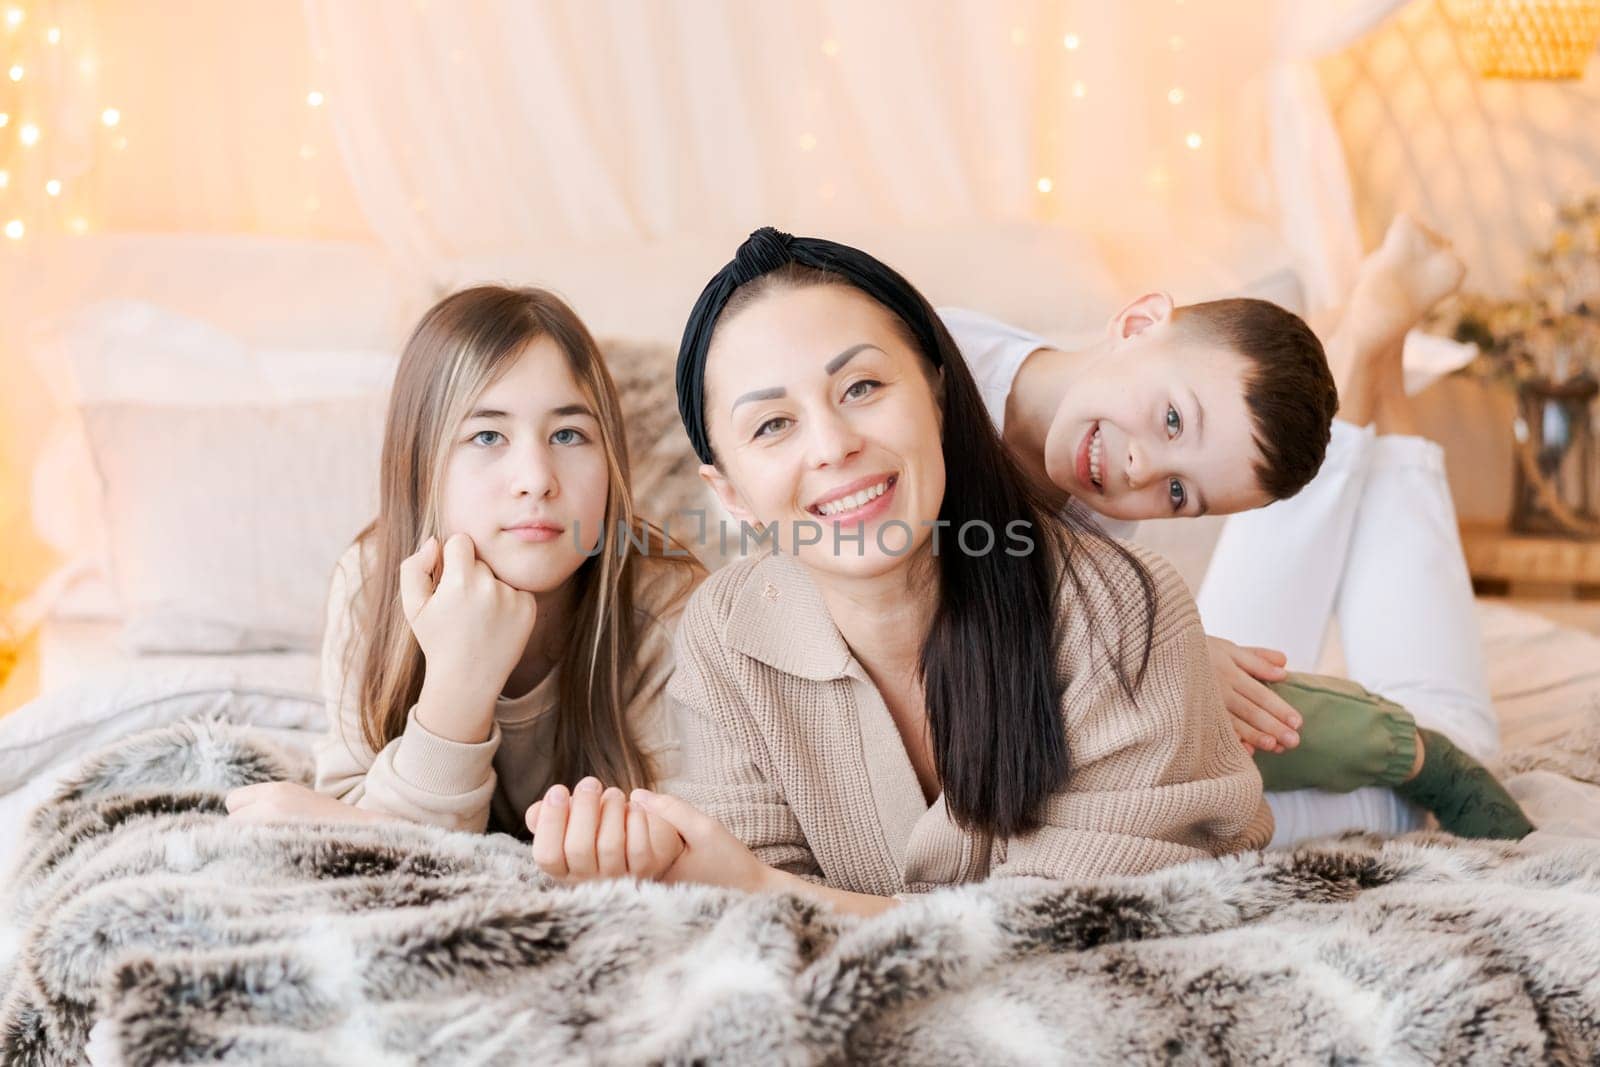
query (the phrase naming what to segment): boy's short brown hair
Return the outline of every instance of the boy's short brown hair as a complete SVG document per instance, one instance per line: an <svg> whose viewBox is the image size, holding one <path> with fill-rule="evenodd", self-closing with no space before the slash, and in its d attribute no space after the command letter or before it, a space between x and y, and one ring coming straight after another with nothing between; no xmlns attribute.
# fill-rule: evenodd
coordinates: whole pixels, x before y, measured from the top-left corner
<svg viewBox="0 0 1600 1067"><path fill-rule="evenodd" d="M1302 318L1271 302L1249 298L1233 298L1182 306L1174 312L1174 326L1243 356L1249 365L1245 378L1245 398L1254 422L1253 437L1261 457L1254 470L1261 486L1274 500L1290 498L1307 485L1322 465L1331 436L1331 426L1338 404L1336 387L1321 343Z"/></svg>

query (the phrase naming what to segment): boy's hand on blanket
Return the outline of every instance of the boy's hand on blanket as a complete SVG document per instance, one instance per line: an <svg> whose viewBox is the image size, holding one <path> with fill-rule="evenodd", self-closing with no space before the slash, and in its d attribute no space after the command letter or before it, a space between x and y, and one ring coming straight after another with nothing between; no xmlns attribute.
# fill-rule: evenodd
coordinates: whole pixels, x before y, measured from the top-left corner
<svg viewBox="0 0 1600 1067"><path fill-rule="evenodd" d="M603 788L598 779L588 776L570 793L559 783L528 809L524 820L534 835L533 859L546 874L559 881L571 882L602 878L631 878L658 881L674 865L685 847L682 837L667 821L649 814L642 806L630 803L619 788Z"/></svg>
<svg viewBox="0 0 1600 1067"><path fill-rule="evenodd" d="M293 782L280 781L253 784L231 790L224 799L230 818L244 822L366 822L400 821L399 817L360 808Z"/></svg>
<svg viewBox="0 0 1600 1067"><path fill-rule="evenodd" d="M1286 657L1282 652L1256 647L1242 647L1224 639L1207 635L1209 654L1225 706L1230 714L1235 731L1247 749L1280 752L1298 746L1301 717L1296 710L1263 683L1281 681L1287 677Z"/></svg>
<svg viewBox="0 0 1600 1067"><path fill-rule="evenodd" d="M478 555L470 535L458 532L441 545L432 537L400 565L399 585L404 614L425 657L425 685L449 697L449 705L492 712L492 704L525 651L537 618L535 595L502 582Z"/></svg>

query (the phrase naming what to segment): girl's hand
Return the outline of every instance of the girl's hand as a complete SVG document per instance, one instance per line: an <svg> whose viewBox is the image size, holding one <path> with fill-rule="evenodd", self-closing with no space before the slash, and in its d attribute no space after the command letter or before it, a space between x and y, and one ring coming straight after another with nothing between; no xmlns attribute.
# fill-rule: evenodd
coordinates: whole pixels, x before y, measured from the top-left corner
<svg viewBox="0 0 1600 1067"><path fill-rule="evenodd" d="M231 790L224 799L230 818L243 822L372 822L403 821L397 817L374 811L357 808L338 799L315 791L297 783L279 781L253 784Z"/></svg>
<svg viewBox="0 0 1600 1067"><path fill-rule="evenodd" d="M703 813L680 798L637 788L630 796L630 801L673 827L684 842L685 848L661 879L665 883L687 882L719 886L755 892L778 887L779 873L760 861L745 844L714 818Z"/></svg>
<svg viewBox="0 0 1600 1067"><path fill-rule="evenodd" d="M441 549L436 538L430 538L400 566L400 591L403 611L426 660L425 683L465 705L493 701L524 654L536 620L537 610L534 594L514 588L499 580L487 564L478 558L471 536L460 532L450 537Z"/></svg>
<svg viewBox="0 0 1600 1067"><path fill-rule="evenodd" d="M1298 745L1301 717L1296 710L1262 682L1278 682L1287 677L1286 657L1282 652L1260 648L1238 646L1224 639L1207 636L1209 654L1225 706L1230 714L1235 731L1247 749L1280 752Z"/></svg>
<svg viewBox="0 0 1600 1067"><path fill-rule="evenodd" d="M534 835L533 858L540 868L554 879L567 882L628 877L643 880L660 880L684 850L683 840L669 823L649 815L643 807L630 803L619 788L603 788L598 779L588 776L569 794L564 786L556 785L526 811L525 822Z"/></svg>

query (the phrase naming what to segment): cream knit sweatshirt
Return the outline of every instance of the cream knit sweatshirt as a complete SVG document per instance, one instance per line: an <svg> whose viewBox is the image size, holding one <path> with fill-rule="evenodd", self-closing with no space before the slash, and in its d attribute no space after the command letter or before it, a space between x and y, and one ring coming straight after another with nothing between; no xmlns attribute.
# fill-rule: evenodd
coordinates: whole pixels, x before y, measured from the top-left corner
<svg viewBox="0 0 1600 1067"><path fill-rule="evenodd" d="M1062 637L1056 664L1071 769L1064 788L1043 803L1041 829L1003 841L957 829L940 796L929 806L883 698L847 646L803 565L786 556L762 556L729 565L704 582L684 612L677 640L677 669L667 687L683 745L684 779L675 790L719 820L768 864L845 890L886 896L1011 874L1076 879L1139 873L1203 857L1266 846L1274 826L1258 773L1233 733L1209 664L1206 642L1191 595L1173 568L1159 557L1135 548L1152 572L1159 597L1148 670L1133 702L1118 685L1104 640L1090 641L1090 608L1139 648L1141 595L1133 571L1097 546L1106 578L1087 568L1085 593L1064 592L1054 624Z"/></svg>
<svg viewBox="0 0 1600 1067"><path fill-rule="evenodd" d="M361 557L355 545L338 561L330 591L320 673L330 731L317 743L315 788L361 808L380 810L424 823L482 833L490 823L507 832L520 832L526 810L553 782L552 760L559 669L554 670L527 693L497 698L491 730L479 743L460 743L431 733L410 712L404 732L376 753L364 742L358 710L360 650L346 668L345 651L353 638L349 607L361 587ZM689 571L672 564L646 558L637 585L639 642L632 664L623 673L628 721L662 777L673 777L678 772L679 752L670 715L666 711L665 685L673 669L672 635L691 580Z"/></svg>

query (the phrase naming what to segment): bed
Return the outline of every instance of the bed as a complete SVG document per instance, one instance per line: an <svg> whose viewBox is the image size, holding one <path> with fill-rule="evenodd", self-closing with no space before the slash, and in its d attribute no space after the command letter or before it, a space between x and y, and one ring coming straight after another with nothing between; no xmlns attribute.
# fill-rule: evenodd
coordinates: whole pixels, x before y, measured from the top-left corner
<svg viewBox="0 0 1600 1067"><path fill-rule="evenodd" d="M106 241L90 270L84 245L52 270L82 272L78 303L59 306L29 354L56 391L61 444L39 457L35 521L82 573L42 627L42 695L0 721L0 862L10 872L27 850L27 813L64 782L101 781L94 753L151 730L203 719L216 743L200 747L224 774L239 770L225 754L261 744L281 761L304 755L325 721L319 694L317 649L327 577L340 550L371 514L378 432L397 339L432 292L372 249L280 242L156 239ZM462 265L453 283L487 279L558 282L602 337L627 410L639 497L647 513L708 506L677 425L670 374L678 318L725 248L708 244L635 256L634 273L619 285L615 259L593 250L547 249L527 260ZM1148 273L1154 253L1132 238L1113 249L1074 234L1034 230L852 235L922 281L936 301L985 307L1048 335L1072 335L1100 322L1122 292ZM1479 602L1490 680L1508 748L1560 741L1600 719L1600 639L1499 603ZM1180 300L1244 291L1296 307L1299 291L1285 251L1245 220L1224 243L1160 248ZM457 858L439 862L502 893L537 883L508 856L460 852L462 844L388 836L373 841L374 854L406 848ZM1201 521L1149 524L1140 534L1197 586L1219 525ZM1315 862L1413 872L1438 860L1370 843ZM26 911L13 902L0 935L0 961L14 963ZM964 262L1011 263L1011 272L962 290ZM1018 904L1001 893L951 904L989 916ZM1301 879L1301 860L1265 859L1259 877ZM667 294L630 310L612 294L631 287ZM1567 780L1546 769L1540 799L1562 804ZM184 827L207 810L190 796L167 813ZM659 921L679 904L646 893L643 906ZM72 817L103 818L109 800L92 800ZM300 308L293 323L262 313L271 306ZM251 298L206 302L206 292L232 292L236 286ZM197 746L196 734L167 734L168 744ZM148 994L149 973L122 978ZM603 907L599 891L573 906ZM789 921L764 915L759 929Z"/></svg>

